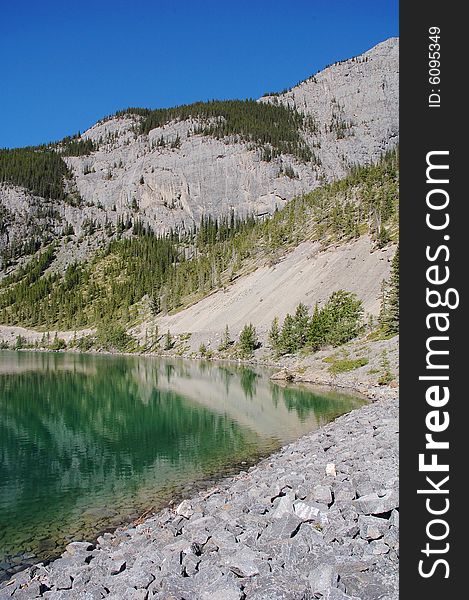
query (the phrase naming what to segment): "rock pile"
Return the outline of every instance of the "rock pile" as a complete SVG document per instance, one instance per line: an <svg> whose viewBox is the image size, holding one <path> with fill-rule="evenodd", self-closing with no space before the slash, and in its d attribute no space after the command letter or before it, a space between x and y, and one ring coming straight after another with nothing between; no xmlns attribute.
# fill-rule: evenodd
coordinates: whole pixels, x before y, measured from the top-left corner
<svg viewBox="0 0 469 600"><path fill-rule="evenodd" d="M355 411L296 441L249 470L222 482L217 486L160 513L133 527L101 536L96 543L75 542L68 545L62 557L48 565L39 564L24 571L0 586L0 598L66 600L80 599L137 600L155 599L176 600L345 600L397 599L399 542L398 451L398 401L389 397Z"/></svg>

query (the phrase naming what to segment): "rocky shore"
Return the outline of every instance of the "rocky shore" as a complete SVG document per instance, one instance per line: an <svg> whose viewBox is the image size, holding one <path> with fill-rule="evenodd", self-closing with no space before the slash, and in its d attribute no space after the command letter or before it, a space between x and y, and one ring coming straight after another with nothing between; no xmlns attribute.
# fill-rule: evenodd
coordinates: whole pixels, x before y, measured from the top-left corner
<svg viewBox="0 0 469 600"><path fill-rule="evenodd" d="M374 403L347 414L321 429L294 442L250 469L153 516L134 526L101 536L96 543L74 542L68 545L62 557L47 565L41 564L26 569L0 585L0 599L47 598L51 600L74 599L145 600L149 598L171 600L305 600L317 598L332 600L398 599L399 515L398 474L398 403L396 391L387 387L388 393Z"/></svg>

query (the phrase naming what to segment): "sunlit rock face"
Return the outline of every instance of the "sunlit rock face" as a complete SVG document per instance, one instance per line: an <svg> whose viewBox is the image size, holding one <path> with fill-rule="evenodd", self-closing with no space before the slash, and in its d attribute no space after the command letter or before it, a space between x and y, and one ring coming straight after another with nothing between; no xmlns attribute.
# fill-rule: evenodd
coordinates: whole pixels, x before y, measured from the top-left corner
<svg viewBox="0 0 469 600"><path fill-rule="evenodd" d="M87 156L65 158L75 177L70 184L82 197L83 205L77 208L58 201L46 201L18 188L4 184L0 188L0 211L3 225L0 231L0 247L29 235L35 230L48 231L47 236L60 238L63 249L59 254L56 266L87 257L114 234L118 219L129 218L149 224L157 232L190 228L204 215L221 216L233 211L240 215L253 214L262 217L285 205L294 196L313 189L325 181L343 176L351 166L372 162L398 143L398 61L399 41L392 37L359 56L330 66L285 93L263 97L258 101L289 106L312 118L315 130L305 129L301 134L314 154L313 160L305 163L293 156L283 154L268 162L262 159L262 149L239 139L229 138L219 139L195 133L199 122L195 119L171 122L144 135L139 134L140 116L130 114L101 121L82 134L82 138L94 140L100 148ZM72 240L64 241L64 229L69 223L73 228ZM177 138L179 147L170 147ZM166 146L157 145L162 137ZM49 210L38 211L38 205Z"/></svg>

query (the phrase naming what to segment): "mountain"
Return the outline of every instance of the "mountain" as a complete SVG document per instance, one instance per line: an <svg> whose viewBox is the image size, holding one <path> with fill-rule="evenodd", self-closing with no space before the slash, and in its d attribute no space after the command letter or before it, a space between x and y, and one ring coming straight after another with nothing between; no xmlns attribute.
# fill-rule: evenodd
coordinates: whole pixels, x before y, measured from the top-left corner
<svg viewBox="0 0 469 600"><path fill-rule="evenodd" d="M334 64L285 92L265 95L257 101L216 101L160 110L128 109L99 122L82 134L42 147L0 151L0 268L3 276L24 263L24 257L54 242L54 252L48 268L62 273L68 264L94 256L95 251L118 237L129 237L147 228L158 234L172 230L180 232L189 231L207 214L215 218L250 215L262 219L282 207L293 198L343 176L355 165L372 163L398 143L398 38L391 38L357 57Z"/></svg>
<svg viewBox="0 0 469 600"><path fill-rule="evenodd" d="M328 296L341 289L355 292L362 302L365 312L376 317L382 303L382 281L389 278L392 255L399 235L398 206L399 169L397 149L387 153L375 164L353 168L347 177L321 186L309 193L296 197L266 219L230 217L222 219L204 217L195 231L157 236L148 228L132 226L133 234L112 241L86 261L71 264L61 273L51 268L60 249L56 243L50 245L0 282L0 323L16 326L55 328L74 330L102 326L105 337L116 327L126 328L143 325L142 333L155 337L155 328L169 330L183 336L188 332L219 337L226 324L236 334L251 320L265 336L270 322L275 316L282 319L301 302L313 310L316 303L323 305ZM129 340L121 332L111 343L127 348Z"/></svg>

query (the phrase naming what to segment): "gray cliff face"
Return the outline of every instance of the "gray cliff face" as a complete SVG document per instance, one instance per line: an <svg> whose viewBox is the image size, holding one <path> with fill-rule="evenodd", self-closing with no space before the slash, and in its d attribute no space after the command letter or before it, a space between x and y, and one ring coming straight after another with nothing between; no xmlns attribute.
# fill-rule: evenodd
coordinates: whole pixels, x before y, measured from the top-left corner
<svg viewBox="0 0 469 600"><path fill-rule="evenodd" d="M351 165L372 162L398 142L398 38L391 38L360 56L331 66L283 94L263 97L259 101L288 105L313 118L317 130L303 134L316 158L305 165L291 155L282 155L269 162L261 160L261 150L231 137L221 140L193 133L197 121L193 119L169 123L142 136L137 133L140 117L134 114L100 121L81 136L99 142L99 149L88 156L64 158L74 174L76 187L84 201L82 207L75 208L61 202L35 198L25 190L6 185L0 186L0 211L4 225L0 230L0 249L8 243L24 239L47 222L48 236L60 238L59 265L85 257L111 236L118 217L126 216L149 223L157 233L173 228L185 229L198 222L202 215L222 216L233 210L238 214L266 215L281 207L296 195L312 190L324 181L343 176ZM51 216L37 217L37 205L51 208ZM61 233L69 223L75 230L67 242ZM286 166L293 169L294 178L284 174ZM180 140L180 148L169 147L178 136ZM166 140L166 148L156 145L161 136ZM88 224L91 219L96 225L91 232Z"/></svg>
<svg viewBox="0 0 469 600"><path fill-rule="evenodd" d="M399 135L398 107L399 95L399 38L390 38L360 56L332 65L286 92L278 96L265 96L261 101L281 104L296 108L300 112L311 115L318 124L318 133L307 140L320 158L324 174L328 177L342 177L350 165L369 163L377 159L380 155L396 145Z"/></svg>
<svg viewBox="0 0 469 600"><path fill-rule="evenodd" d="M94 140L108 139L112 131L117 131L117 141L103 144L100 150L87 157L75 157L66 159L75 175L79 191L86 203L101 204L109 210L115 205L118 213L132 212L132 206L137 207L139 217L151 223L157 231L200 221L202 215L220 216L234 210L240 214L261 214L273 211L276 206L283 206L288 199L314 186L316 179L310 167L296 163L292 157L281 157L288 164L294 163L301 178L295 180L279 174L280 162L263 162L259 150L250 150L246 144L229 140L224 141L190 133L197 123L193 121L174 122L152 130L147 137L129 133L129 127L138 123L139 118L114 119L96 125L83 135ZM178 136L182 143L178 149L156 147L157 140L162 136L169 143Z"/></svg>

